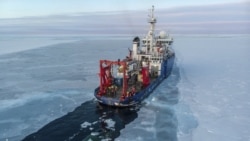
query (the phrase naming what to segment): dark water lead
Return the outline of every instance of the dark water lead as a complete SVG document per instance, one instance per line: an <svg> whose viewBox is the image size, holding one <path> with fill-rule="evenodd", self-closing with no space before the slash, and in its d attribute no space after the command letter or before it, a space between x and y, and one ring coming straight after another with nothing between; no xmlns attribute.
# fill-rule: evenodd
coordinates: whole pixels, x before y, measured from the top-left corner
<svg viewBox="0 0 250 141"><path fill-rule="evenodd" d="M46 125L42 128L36 132L29 135L22 140L25 141L83 141L91 139L92 141L96 141L104 139L109 140L113 140L119 136L122 129L125 128L125 125L128 124L138 117L137 111L140 109L140 104L136 107L124 108L119 108L106 106L98 104L98 101L92 100L84 103L73 111L64 116L53 121Z"/></svg>

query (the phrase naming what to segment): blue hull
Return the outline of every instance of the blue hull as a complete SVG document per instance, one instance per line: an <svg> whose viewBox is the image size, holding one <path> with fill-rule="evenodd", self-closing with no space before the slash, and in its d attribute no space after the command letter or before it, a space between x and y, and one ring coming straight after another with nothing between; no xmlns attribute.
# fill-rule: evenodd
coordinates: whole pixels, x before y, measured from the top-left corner
<svg viewBox="0 0 250 141"><path fill-rule="evenodd" d="M97 96L99 89L99 87L95 89L95 94L94 94L98 101L103 104L112 106L121 107L126 107L135 105L139 103L145 99L145 98L149 96L149 94L153 92L153 91L163 80L169 76L172 70L175 58L175 55L173 55L165 61L164 60L162 65L163 67L161 70L161 74L157 79L150 83L150 85L138 92L133 96L125 99L125 100L121 102L119 99L117 99L109 97L104 97L106 96L99 97Z"/></svg>

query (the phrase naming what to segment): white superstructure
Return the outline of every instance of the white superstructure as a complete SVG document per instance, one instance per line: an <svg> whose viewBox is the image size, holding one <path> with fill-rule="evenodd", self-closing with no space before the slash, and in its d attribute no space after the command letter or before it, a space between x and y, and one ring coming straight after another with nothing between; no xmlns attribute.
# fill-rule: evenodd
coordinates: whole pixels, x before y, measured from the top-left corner
<svg viewBox="0 0 250 141"><path fill-rule="evenodd" d="M169 55L170 57L173 52L172 52L169 47L173 41L173 38L166 34L166 32L162 31L156 37L155 32L155 24L157 21L155 17L154 16L154 6L152 6L149 17L148 21L150 24L150 28L147 34L142 40L142 46L140 46L140 40L138 37L134 38L133 44L132 55L132 59L137 60L141 63L142 66L147 65L149 66L149 70L151 74L155 74L160 75L162 62L168 58Z"/></svg>

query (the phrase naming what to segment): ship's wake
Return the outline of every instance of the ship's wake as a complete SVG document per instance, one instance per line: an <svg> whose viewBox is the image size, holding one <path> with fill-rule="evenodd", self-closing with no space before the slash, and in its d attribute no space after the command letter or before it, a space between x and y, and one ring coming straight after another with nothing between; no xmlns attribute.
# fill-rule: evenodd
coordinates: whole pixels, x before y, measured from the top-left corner
<svg viewBox="0 0 250 141"><path fill-rule="evenodd" d="M61 140L70 140L74 141L83 140L89 140L87 139L98 140L105 139L112 140L120 135L120 130L124 128L126 124L128 124L132 121L138 116L137 112L139 109L139 104L138 107L124 108L118 108L106 106L98 104L98 102L94 100L91 100L84 103L73 111L64 116L53 121L48 124L36 132L26 137L23 141L34 140L44 140L48 141Z"/></svg>
<svg viewBox="0 0 250 141"><path fill-rule="evenodd" d="M44 140L48 141L53 140L69 140L73 141L84 140L103 140L101 139L109 140L113 140L119 137L118 140L123 140L124 136L126 136L126 139L136 139L129 134L134 134L135 137L136 135L132 132L136 132L139 137L141 133L146 133L139 130L147 130L150 132L153 127L154 129L153 136L146 136L141 135L140 139L155 139L162 140L163 138L171 140L177 140L177 122L174 109L174 105L178 103L179 95L178 90L176 86L178 83L180 78L179 71L178 67L174 66L172 73L144 102L139 105L133 107L127 108L119 108L101 105L94 99L83 103L73 111L60 118L57 119L51 122L36 132L29 135L23 139L23 141L36 140ZM128 126L129 131L124 127ZM134 122L133 125L128 123ZM133 126L136 128L129 128Z"/></svg>

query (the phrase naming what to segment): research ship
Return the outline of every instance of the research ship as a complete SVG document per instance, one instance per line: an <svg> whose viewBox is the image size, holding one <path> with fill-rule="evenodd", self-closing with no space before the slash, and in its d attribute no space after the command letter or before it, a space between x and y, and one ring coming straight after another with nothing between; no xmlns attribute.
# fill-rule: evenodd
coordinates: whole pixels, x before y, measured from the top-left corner
<svg viewBox="0 0 250 141"><path fill-rule="evenodd" d="M157 21L154 15L154 7L153 5L150 11L148 22L150 24L150 28L146 36L140 41L140 37L134 37L133 42L132 49L129 49L128 56L121 60L119 59L114 61L110 60L99 60L99 71L100 85L95 90L94 94L99 103L106 105L114 106L119 107L124 107L133 106L138 104L144 99L165 79L170 75L174 62L175 58L175 54L171 46L173 42L173 38L169 35L162 31L157 36L155 33L155 25Z"/></svg>

